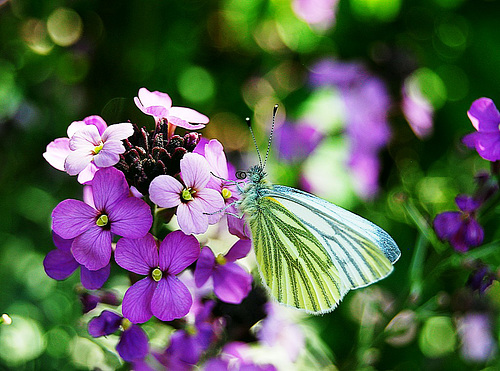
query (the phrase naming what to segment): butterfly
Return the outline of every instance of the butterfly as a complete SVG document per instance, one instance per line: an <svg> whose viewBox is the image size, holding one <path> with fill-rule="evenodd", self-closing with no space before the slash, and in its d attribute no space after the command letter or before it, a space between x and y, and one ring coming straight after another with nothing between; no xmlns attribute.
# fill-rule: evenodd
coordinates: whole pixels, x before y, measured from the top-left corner
<svg viewBox="0 0 500 371"><path fill-rule="evenodd" d="M246 216L252 235L252 241L259 271L263 282L268 291L279 303L315 314L320 314L332 311L349 290L367 286L388 276L393 271L393 265L401 255L398 246L388 233L371 222L353 213L306 192L281 185L273 185L266 179L265 166L269 152L277 109L276 104L273 114L273 122L265 159L262 163L251 126L247 118L259 159L259 165L253 166L244 174L249 180L244 188L240 187L241 199L237 204L241 212Z"/></svg>

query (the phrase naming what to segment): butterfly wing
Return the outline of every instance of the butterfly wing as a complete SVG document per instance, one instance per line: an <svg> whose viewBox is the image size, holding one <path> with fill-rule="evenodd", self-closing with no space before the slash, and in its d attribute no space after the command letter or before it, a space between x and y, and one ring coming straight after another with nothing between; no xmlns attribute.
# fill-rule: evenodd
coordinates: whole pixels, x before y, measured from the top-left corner
<svg viewBox="0 0 500 371"><path fill-rule="evenodd" d="M400 252L394 240L382 229L359 216L312 195L292 188L281 186L273 186L258 200L261 205L256 216L250 219L255 251L262 277L270 292L279 302L314 313L323 313L333 310L348 290L369 285L387 276L393 269L392 264L400 257Z"/></svg>

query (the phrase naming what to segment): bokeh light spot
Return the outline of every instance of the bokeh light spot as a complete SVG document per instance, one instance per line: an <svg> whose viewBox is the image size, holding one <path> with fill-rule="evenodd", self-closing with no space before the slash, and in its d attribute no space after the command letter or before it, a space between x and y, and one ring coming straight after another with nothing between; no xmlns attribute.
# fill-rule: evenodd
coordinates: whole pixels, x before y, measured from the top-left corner
<svg viewBox="0 0 500 371"><path fill-rule="evenodd" d="M200 67L192 66L183 71L180 76L178 82L179 91L183 98L192 102L196 102L197 103L206 101L214 97L215 93L215 81L208 71Z"/></svg>
<svg viewBox="0 0 500 371"><path fill-rule="evenodd" d="M413 94L417 95L419 91L428 99L435 109L440 108L445 102L447 98L447 92L444 84L438 74L428 68L419 68L408 79L408 88L410 95L415 88L418 91Z"/></svg>
<svg viewBox="0 0 500 371"><path fill-rule="evenodd" d="M68 333L63 329L59 327L55 327L47 332L45 335L46 345L47 343L47 353L56 358L61 358L67 355L69 348L69 343L71 339Z"/></svg>
<svg viewBox="0 0 500 371"><path fill-rule="evenodd" d="M351 0L351 7L355 15L362 19L374 19L382 21L391 21L396 18L399 13L401 5L401 0Z"/></svg>
<svg viewBox="0 0 500 371"><path fill-rule="evenodd" d="M436 316L428 319L425 323L421 331L419 339L419 346L424 355L431 358L436 358L452 352L455 348L457 342L455 330L449 317L441 316Z"/></svg>
<svg viewBox="0 0 500 371"><path fill-rule="evenodd" d="M47 26L48 34L54 42L56 44L64 47L69 46L77 42L81 37L83 29L83 24L81 18L74 10L67 8L58 8L48 17Z"/></svg>
<svg viewBox="0 0 500 371"><path fill-rule="evenodd" d="M32 18L25 21L21 28L21 36L29 48L34 52L41 55L48 55L54 46L54 45L48 35L47 30L45 23L40 20Z"/></svg>

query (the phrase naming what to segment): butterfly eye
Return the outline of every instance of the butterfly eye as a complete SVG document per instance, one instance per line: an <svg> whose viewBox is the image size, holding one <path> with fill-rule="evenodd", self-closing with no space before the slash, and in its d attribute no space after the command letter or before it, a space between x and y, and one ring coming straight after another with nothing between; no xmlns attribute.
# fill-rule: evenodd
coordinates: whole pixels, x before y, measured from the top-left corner
<svg viewBox="0 0 500 371"><path fill-rule="evenodd" d="M235 175L236 175L236 178L241 180L246 178L247 177L247 173L244 171L237 171Z"/></svg>

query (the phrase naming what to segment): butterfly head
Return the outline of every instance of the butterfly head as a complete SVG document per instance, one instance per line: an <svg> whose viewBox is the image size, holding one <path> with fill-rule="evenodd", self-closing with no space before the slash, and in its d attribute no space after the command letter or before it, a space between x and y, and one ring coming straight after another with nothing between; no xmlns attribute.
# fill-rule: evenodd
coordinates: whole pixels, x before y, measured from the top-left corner
<svg viewBox="0 0 500 371"><path fill-rule="evenodd" d="M249 168L249 169L246 174L251 183L256 184L263 183L267 174L265 172L262 165L256 165Z"/></svg>

